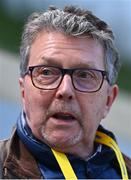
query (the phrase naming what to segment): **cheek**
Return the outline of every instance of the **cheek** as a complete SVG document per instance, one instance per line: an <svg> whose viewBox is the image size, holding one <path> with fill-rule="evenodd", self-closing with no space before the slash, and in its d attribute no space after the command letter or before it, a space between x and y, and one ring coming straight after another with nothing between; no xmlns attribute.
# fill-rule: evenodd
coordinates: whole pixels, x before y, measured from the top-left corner
<svg viewBox="0 0 131 180"><path fill-rule="evenodd" d="M101 94L100 93L98 97L95 97L97 98L93 101L93 105L92 103L93 107L92 108L94 112L94 114L96 118L97 120L98 118L99 122L103 119L103 115L105 114L106 106L107 99L107 95Z"/></svg>
<svg viewBox="0 0 131 180"><path fill-rule="evenodd" d="M83 99L81 102L82 102L81 107L82 114L84 115L83 119L85 119L84 122L85 124L86 122L86 126L90 126L97 125L95 126L99 125L99 124L103 117L104 111L105 113L106 105L106 98L107 100L106 96L108 95L103 95L103 93L95 94L96 93L92 94L88 94L90 95L88 97Z"/></svg>
<svg viewBox="0 0 131 180"><path fill-rule="evenodd" d="M25 111L29 120L36 124L39 122L42 122L43 119L53 98L52 97L51 93L43 91L36 89L31 90L27 89L25 92ZM37 122L36 120L37 118Z"/></svg>

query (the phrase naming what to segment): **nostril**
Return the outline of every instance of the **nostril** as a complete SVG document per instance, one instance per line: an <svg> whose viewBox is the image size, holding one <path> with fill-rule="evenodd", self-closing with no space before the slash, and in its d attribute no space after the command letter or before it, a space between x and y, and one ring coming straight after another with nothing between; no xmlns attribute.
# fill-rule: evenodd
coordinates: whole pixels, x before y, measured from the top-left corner
<svg viewBox="0 0 131 180"><path fill-rule="evenodd" d="M57 94L57 98L63 100L61 99L65 99L72 100L73 96L68 94L61 94L63 93L59 94L61 93Z"/></svg>
<svg viewBox="0 0 131 180"><path fill-rule="evenodd" d="M72 98L72 96L69 96L70 101Z"/></svg>
<svg viewBox="0 0 131 180"><path fill-rule="evenodd" d="M59 99L62 99L63 97L60 93L59 95Z"/></svg>

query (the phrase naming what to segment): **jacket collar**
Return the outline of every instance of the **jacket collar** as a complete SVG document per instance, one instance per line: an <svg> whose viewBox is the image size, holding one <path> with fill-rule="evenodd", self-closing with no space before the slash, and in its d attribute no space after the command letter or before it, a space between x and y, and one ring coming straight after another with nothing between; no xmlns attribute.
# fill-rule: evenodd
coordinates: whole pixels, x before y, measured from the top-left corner
<svg viewBox="0 0 131 180"><path fill-rule="evenodd" d="M24 145L19 138L16 131L16 128L14 128L11 139L10 138L10 143L8 148L7 157L4 163L4 177L8 178L12 178L19 177L24 179L25 178L40 179L41 177L41 175L36 162L32 155L30 154ZM16 148L17 146L17 150Z"/></svg>

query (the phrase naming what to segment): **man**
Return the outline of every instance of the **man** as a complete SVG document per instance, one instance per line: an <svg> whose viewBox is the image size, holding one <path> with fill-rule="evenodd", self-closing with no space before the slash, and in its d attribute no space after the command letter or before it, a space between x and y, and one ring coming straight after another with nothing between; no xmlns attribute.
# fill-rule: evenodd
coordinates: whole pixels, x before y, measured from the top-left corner
<svg viewBox="0 0 131 180"><path fill-rule="evenodd" d="M107 179L128 178L127 171L130 176L131 171L130 160L124 155L124 160L115 142L115 138L113 134L103 128L100 124L101 120L106 117L118 93L118 88L116 81L120 66L119 57L114 42L114 36L111 30L107 24L95 16L89 11L82 10L75 7L66 7L62 10L52 7L46 12L35 13L30 16L23 32L21 47L20 52L21 56L20 73L21 76L19 80L22 99L23 109L10 139L2 142L0 146L0 164L1 178L32 178L61 179L65 178L80 179ZM123 168L126 162L127 167Z"/></svg>

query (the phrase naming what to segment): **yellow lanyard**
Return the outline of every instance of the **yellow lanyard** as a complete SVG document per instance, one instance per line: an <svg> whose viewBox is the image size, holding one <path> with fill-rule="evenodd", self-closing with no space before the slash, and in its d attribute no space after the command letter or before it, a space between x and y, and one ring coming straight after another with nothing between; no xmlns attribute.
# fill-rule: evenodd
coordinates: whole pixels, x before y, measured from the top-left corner
<svg viewBox="0 0 131 180"><path fill-rule="evenodd" d="M77 178L74 172L74 170L73 170L71 165L66 155L63 153L58 152L52 149L52 151L58 163L65 178L66 179L71 179L76 180Z"/></svg>
<svg viewBox="0 0 131 180"><path fill-rule="evenodd" d="M126 166L122 155L118 146L114 140L109 136L104 133L97 131L96 133L96 137L95 141L102 144L106 145L113 149L115 153L120 167L122 178L122 179L127 180L128 180L128 176Z"/></svg>
<svg viewBox="0 0 131 180"><path fill-rule="evenodd" d="M118 160L118 162L120 166L122 177L124 180L128 180L128 176L127 171L124 160L120 151L117 144L116 143L113 139L104 133L98 131L97 130L96 135L95 141L102 144L106 145L113 149L115 153ZM77 178L71 165L67 157L64 153L58 152L53 149L51 149L58 163L65 178L66 179L70 179L77 180Z"/></svg>

